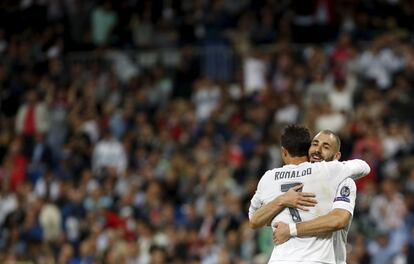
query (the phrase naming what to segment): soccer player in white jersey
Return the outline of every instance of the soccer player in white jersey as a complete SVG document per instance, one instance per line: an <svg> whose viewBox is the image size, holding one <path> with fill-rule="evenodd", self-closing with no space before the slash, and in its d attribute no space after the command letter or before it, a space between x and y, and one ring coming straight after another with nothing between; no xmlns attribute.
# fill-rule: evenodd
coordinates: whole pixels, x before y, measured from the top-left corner
<svg viewBox="0 0 414 264"><path fill-rule="evenodd" d="M274 215L279 214L273 219L272 223L281 222L289 223L290 230L292 235L296 235L295 222L299 222L309 220L327 213L331 210L332 205L337 189L342 181L349 177L357 178L365 175L369 173L369 167L364 161L358 160L343 162L334 161L330 162L309 163L307 156L311 140L307 129L302 127L294 126L289 126L285 130L282 136L282 157L286 165L281 168L277 168L266 172L261 179L258 185L256 193L252 199L251 205L249 209L249 217L252 217L254 212L258 209L255 215L257 219L271 219ZM323 237L305 237L303 238L295 237L282 244L275 245L269 263L335 263L335 256L333 250L332 235L327 235ZM310 207L308 211L299 211L292 208L284 209L283 205L279 203L274 203L276 197L280 196L290 188L296 184L300 184L304 191L317 193L318 197L318 204L314 207ZM274 208L271 210L262 210L268 206L271 201ZM255 224L259 225L263 223L256 222ZM260 209L264 204L268 204Z"/></svg>
<svg viewBox="0 0 414 264"><path fill-rule="evenodd" d="M355 205L356 193L356 186L354 181L350 178L343 181L338 188L336 193L331 212L325 215L309 221L302 222L297 224L297 236L318 236L333 232L333 242L335 257L335 263L340 264L346 264L346 250L347 236L352 220L353 213ZM339 137L329 130L324 130L319 133L313 138L309 152L310 161L313 162L339 160L341 155L340 150L340 141ZM281 222L276 224L273 234L273 240L275 244L281 244L291 238L289 227L286 223Z"/></svg>

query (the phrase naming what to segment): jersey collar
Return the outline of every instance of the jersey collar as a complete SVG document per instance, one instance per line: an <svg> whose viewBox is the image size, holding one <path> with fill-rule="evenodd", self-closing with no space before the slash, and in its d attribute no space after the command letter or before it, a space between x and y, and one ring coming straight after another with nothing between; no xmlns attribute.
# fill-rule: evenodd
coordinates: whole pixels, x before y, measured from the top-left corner
<svg viewBox="0 0 414 264"><path fill-rule="evenodd" d="M305 163L310 163L308 162L304 162L297 165L293 164L287 164L282 167L284 168L294 168Z"/></svg>

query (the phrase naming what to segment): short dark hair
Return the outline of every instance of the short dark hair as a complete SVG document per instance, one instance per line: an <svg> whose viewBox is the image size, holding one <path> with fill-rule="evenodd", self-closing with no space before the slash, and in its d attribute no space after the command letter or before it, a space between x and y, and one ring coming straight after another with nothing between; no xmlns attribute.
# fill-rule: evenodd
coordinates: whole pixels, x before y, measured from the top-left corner
<svg viewBox="0 0 414 264"><path fill-rule="evenodd" d="M297 125L288 125L284 130L281 139L281 146L285 148L289 153L293 157L299 157L308 156L308 152L311 144L311 139L309 131L306 127L301 126Z"/></svg>

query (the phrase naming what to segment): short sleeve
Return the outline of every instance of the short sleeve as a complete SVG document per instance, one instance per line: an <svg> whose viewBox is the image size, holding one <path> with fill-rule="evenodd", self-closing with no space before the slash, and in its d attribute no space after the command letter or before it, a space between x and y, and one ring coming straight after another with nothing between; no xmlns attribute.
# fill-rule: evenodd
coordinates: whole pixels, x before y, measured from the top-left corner
<svg viewBox="0 0 414 264"><path fill-rule="evenodd" d="M260 200L260 195L258 191L258 189L252 198L250 205L248 214L249 218L250 219L257 210L261 207L262 207L263 203L261 199Z"/></svg>
<svg viewBox="0 0 414 264"><path fill-rule="evenodd" d="M334 176L331 180L331 184L335 187L346 179L349 178L356 180L367 175L370 171L370 167L365 161L357 159L346 161L337 161L323 162L327 169L329 177Z"/></svg>
<svg viewBox="0 0 414 264"><path fill-rule="evenodd" d="M351 179L347 178L339 184L336 193L333 203L333 205L332 209L342 209L346 210L351 213L352 216L353 214L354 209L355 205L356 195L356 186L355 182Z"/></svg>
<svg viewBox="0 0 414 264"><path fill-rule="evenodd" d="M248 213L249 219L251 219L251 218L255 212L263 206L264 202L263 198L262 197L262 190L266 175L270 173L270 171L267 171L262 177L258 183L256 191L251 200Z"/></svg>

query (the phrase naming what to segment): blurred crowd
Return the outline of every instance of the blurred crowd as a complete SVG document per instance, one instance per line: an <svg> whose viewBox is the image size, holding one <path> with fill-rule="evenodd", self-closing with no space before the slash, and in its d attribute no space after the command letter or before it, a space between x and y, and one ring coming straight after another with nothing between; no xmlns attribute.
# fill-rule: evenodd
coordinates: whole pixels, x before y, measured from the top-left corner
<svg viewBox="0 0 414 264"><path fill-rule="evenodd" d="M266 170L282 165L279 141L280 132L287 123L303 123L314 133L325 128L340 134L342 159L362 158L371 165L371 174L357 183L358 193L353 223L348 239L348 263L397 264L414 263L414 85L413 6L410 1L317 0L313 1L232 0L154 0L92 1L70 0L7 0L0 3L0 261L7 263L122 263L133 264L194 263L266 263L272 249L271 228L251 230L248 223L247 210L259 179ZM177 64L167 66L160 61L146 67L128 56L131 51L143 53L172 48L178 52ZM81 51L91 58L78 61L70 60L72 53Z"/></svg>

